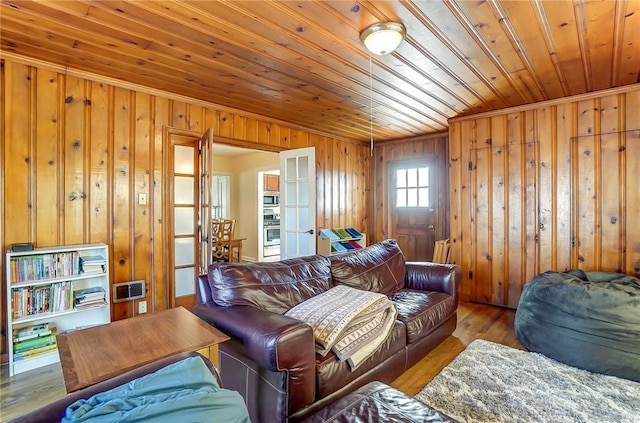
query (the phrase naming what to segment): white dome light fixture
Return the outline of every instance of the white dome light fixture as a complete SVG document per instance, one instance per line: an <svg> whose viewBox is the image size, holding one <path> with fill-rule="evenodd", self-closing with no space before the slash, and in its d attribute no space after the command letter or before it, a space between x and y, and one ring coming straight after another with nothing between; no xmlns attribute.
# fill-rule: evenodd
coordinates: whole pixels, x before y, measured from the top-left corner
<svg viewBox="0 0 640 423"><path fill-rule="evenodd" d="M360 38L366 47L372 54L381 55L385 55L393 52L403 40L406 34L406 28L402 23L390 22L382 22L371 25L360 33Z"/></svg>

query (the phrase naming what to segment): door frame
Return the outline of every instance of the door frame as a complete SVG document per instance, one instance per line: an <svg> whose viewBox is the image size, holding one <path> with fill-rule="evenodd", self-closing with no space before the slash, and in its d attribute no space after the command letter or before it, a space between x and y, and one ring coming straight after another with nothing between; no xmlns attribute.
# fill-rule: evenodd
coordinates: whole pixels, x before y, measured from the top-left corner
<svg viewBox="0 0 640 423"><path fill-rule="evenodd" d="M166 277L162 279L167 283L164 290L167 294L166 301L168 308L172 308L176 307L175 294L174 235L175 231L173 214L174 203L173 164L170 159L173 157L171 153L173 146L171 141L173 136L180 136L194 139L193 140L196 151L203 134L199 132L172 127L163 126L163 162L164 186L165 198L170 201L163 201L163 219L166 229L163 239L164 249L164 268ZM200 171L198 168L194 180L197 185L194 195L195 195L194 201L196 205L199 204ZM195 244L194 256L199 263L200 256L200 244L198 240ZM199 265L196 262L196 273ZM199 166L198 159L195 166Z"/></svg>
<svg viewBox="0 0 640 423"><path fill-rule="evenodd" d="M435 213L434 218L435 225L434 232L434 237L435 241L447 238L448 228L446 225L446 210L449 204L444 204L443 181L443 177L440 173L442 169L441 162L442 158L436 155L426 155L418 157L407 159L390 160L386 162L385 194L386 212L387 217L385 223L388 238L396 238L397 234L396 230L397 218L397 214L395 202L395 173L396 169L406 167L411 167L411 165L427 165L430 169L429 182L429 186L434 188L436 192L430 191L430 200L431 204L429 208ZM432 257L426 257L430 260ZM435 244L431 248L435 248Z"/></svg>
<svg viewBox="0 0 640 423"><path fill-rule="evenodd" d="M215 144L222 144L262 151L279 153L288 149L279 146L263 144L215 135L214 127L210 127L203 131L196 131L169 126L163 126L163 173L164 177L163 188L166 198L174 198L174 187L172 183L173 173L168 171L172 168L169 151L172 147L170 140L172 136L180 136L193 137L196 148L199 141L208 131L212 131ZM167 308L175 308L175 283L173 259L175 253L173 243L174 225L173 218L173 200L169 201L163 201L162 210L162 221L166 229L163 234L163 269L166 277L161 279L165 285L155 287L155 295L161 297L156 299L156 304L165 303ZM200 257L199 242L196 242L196 257ZM199 176L196 182L200 183ZM167 296L161 296L164 292ZM196 194L199 195L199 189Z"/></svg>

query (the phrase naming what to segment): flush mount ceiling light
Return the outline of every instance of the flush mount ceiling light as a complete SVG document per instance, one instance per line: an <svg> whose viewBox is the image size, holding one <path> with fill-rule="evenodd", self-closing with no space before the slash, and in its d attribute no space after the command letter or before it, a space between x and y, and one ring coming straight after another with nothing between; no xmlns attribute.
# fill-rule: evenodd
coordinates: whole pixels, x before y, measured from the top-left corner
<svg viewBox="0 0 640 423"><path fill-rule="evenodd" d="M405 37L406 29L402 23L390 22L382 22L371 25L360 33L360 39L371 53L378 55L385 55L394 51Z"/></svg>

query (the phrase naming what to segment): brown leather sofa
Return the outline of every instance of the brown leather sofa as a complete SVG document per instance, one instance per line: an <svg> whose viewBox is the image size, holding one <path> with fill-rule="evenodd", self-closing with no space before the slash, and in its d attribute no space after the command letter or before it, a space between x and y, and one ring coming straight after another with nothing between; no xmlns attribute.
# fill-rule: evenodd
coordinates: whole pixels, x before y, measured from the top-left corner
<svg viewBox="0 0 640 423"><path fill-rule="evenodd" d="M253 423L297 422L372 381L390 382L416 363L454 331L457 323L457 290L460 279L460 270L457 266L424 262L407 263L395 240L387 240L364 249L329 257L317 255L267 263L241 264L220 263L209 266L208 275L198 276L198 304L193 308L194 313L230 336L231 340L220 345L220 372L225 387L240 392L245 400ZM324 357L315 353L313 333L310 325L283 315L291 307L340 283L357 288L384 293L396 304L398 315L393 329L381 347L354 371L331 352Z"/></svg>

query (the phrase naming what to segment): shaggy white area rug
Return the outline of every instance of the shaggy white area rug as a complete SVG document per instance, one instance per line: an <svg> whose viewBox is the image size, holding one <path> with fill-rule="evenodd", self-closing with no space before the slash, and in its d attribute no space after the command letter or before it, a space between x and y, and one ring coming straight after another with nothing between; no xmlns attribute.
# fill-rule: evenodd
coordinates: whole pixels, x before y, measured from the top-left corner
<svg viewBox="0 0 640 423"><path fill-rule="evenodd" d="M527 352L482 340L475 340L416 395L417 399L461 422L471 423L476 422L551 422L555 423L598 422L635 423L640 422L640 383L607 375L596 374L563 364L536 353Z"/></svg>

